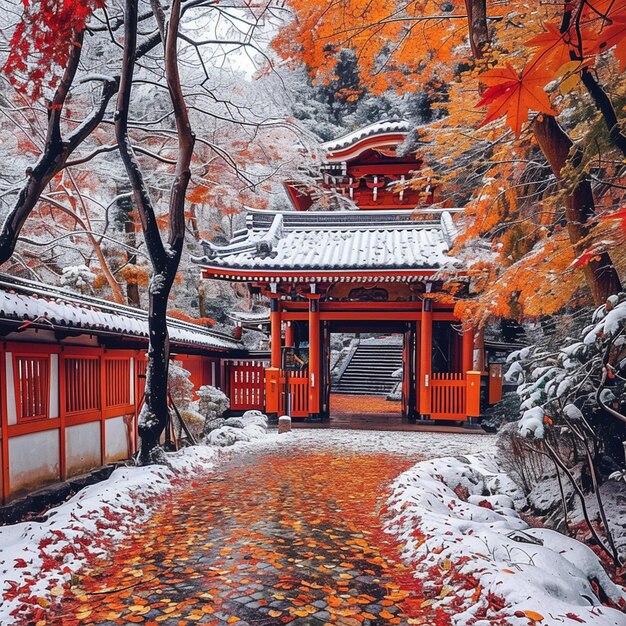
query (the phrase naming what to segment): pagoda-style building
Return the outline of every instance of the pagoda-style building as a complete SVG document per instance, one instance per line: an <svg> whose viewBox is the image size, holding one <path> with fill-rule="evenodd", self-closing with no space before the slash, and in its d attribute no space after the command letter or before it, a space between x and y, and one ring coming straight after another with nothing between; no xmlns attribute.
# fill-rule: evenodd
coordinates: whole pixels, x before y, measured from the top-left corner
<svg viewBox="0 0 626 626"><path fill-rule="evenodd" d="M224 247L204 242L205 257L195 260L201 265L203 278L245 282L253 292L270 298L271 360L264 377L264 407L268 413L284 413L287 409L285 398L290 394L290 414L295 417L327 418L330 410L330 333L399 333L403 335L402 415L410 420L421 419L470 421L481 414L481 378L486 377L483 346L470 330L464 333L451 305L440 303L436 297L448 277L469 280L461 262L449 254L457 232L452 216L461 209L434 209L430 205L441 200L438 189L427 182L420 190L401 184L423 165L418 155L397 153L410 129L403 121L378 123L322 145L326 157L321 185L342 195L355 210L318 210L315 193L286 183L294 211L248 210L246 226ZM500 378L491 382L491 400L498 399Z"/></svg>

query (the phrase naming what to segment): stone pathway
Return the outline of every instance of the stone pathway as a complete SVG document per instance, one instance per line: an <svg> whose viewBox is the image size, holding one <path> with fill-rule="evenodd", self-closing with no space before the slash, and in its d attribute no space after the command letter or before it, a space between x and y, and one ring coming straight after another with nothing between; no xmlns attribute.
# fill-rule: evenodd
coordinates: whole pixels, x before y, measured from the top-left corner
<svg viewBox="0 0 626 626"><path fill-rule="evenodd" d="M266 626L284 624L295 626L331 624L341 626L374 626L390 624L428 624L447 623L443 615L437 616L424 607L419 585L397 558L397 544L380 528L386 484L418 459L386 454L362 454L343 451L301 451L289 448L278 451L259 451L238 456L212 474L200 477L157 510L156 514L114 553L112 562L100 563L85 573L44 624L108 626L133 623L185 626L189 624Z"/></svg>

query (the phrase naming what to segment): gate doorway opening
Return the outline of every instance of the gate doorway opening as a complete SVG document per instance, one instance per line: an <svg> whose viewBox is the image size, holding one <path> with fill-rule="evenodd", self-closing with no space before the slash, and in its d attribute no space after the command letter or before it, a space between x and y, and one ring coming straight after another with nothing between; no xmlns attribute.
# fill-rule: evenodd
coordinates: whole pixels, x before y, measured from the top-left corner
<svg viewBox="0 0 626 626"><path fill-rule="evenodd" d="M348 324L328 323L327 333L326 370L327 374L326 383L327 415L332 426L365 427L374 425L390 427L400 425L409 414L410 399L408 395L411 379L410 356L411 333L401 324L376 323L362 324L354 323Z"/></svg>

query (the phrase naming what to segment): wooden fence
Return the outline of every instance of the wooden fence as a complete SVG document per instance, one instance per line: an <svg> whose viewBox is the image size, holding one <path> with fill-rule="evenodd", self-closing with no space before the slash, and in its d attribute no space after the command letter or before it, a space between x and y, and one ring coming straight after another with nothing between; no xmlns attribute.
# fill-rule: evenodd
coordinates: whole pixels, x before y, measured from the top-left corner
<svg viewBox="0 0 626 626"><path fill-rule="evenodd" d="M464 420L467 418L466 407L466 381L463 373L433 373L431 385L431 418L443 420Z"/></svg>
<svg viewBox="0 0 626 626"><path fill-rule="evenodd" d="M230 398L230 409L236 411L243 411L255 409L263 411L265 407L265 392L264 363L256 361L231 361L226 363L228 386L228 390Z"/></svg>
<svg viewBox="0 0 626 626"><path fill-rule="evenodd" d="M291 417L309 417L309 401L308 397L309 389L309 383L308 372L305 370L286 372L282 371L279 379L282 392L279 397L280 414L287 414L286 382L288 381L291 402L290 413Z"/></svg>

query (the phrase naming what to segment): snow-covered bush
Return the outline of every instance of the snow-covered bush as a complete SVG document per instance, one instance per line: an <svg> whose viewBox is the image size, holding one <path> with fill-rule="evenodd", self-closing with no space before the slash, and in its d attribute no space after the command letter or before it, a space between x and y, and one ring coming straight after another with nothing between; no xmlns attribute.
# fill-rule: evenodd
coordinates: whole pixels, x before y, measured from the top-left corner
<svg viewBox="0 0 626 626"><path fill-rule="evenodd" d="M168 390L175 405L193 436L198 438L203 432L205 418L195 409L194 394L194 386L190 379L191 373L186 369L177 360L171 360L168 369ZM182 426L177 418L173 416L174 431L177 438L181 437L183 433Z"/></svg>
<svg viewBox="0 0 626 626"><path fill-rule="evenodd" d="M205 385L199 388L197 392L198 400L198 411L205 419L205 435L208 427L214 427L215 421L223 416L229 408L230 404L229 398L219 389L213 386Z"/></svg>
<svg viewBox="0 0 626 626"><path fill-rule="evenodd" d="M232 417L222 421L221 425L207 433L206 442L210 445L225 447L241 441L246 442L261 438L266 434L268 423L268 419L266 415L256 410L251 410L246 412L240 417Z"/></svg>
<svg viewBox="0 0 626 626"><path fill-rule="evenodd" d="M569 340L557 350L549 352L540 347L532 346L513 353L508 358L509 367L504 379L519 384L517 392L521 399L520 434L542 440L547 427L554 429L565 428L577 435L587 429L589 420L597 427L591 429L600 440L606 435L626 437L626 419L620 410L624 397L624 381L626 377L626 293L611 297L593 313L590 325L584 328L580 337ZM614 452L616 461L623 464L623 449L620 443L607 449L608 453ZM608 425L613 425L610 433L606 432Z"/></svg>
<svg viewBox="0 0 626 626"><path fill-rule="evenodd" d="M80 265L64 267L62 270L61 285L81 293L93 293L93 283L96 277L96 276L86 265L82 264Z"/></svg>
<svg viewBox="0 0 626 626"><path fill-rule="evenodd" d="M609 526L602 504L599 487L608 475L625 467L623 442L626 438L626 293L612 296L593 312L589 325L584 328L578 337L570 338L553 351L535 345L513 353L508 358L509 366L505 379L519 384L517 391L521 399L520 418L513 430L505 435L511 438L520 437L525 443L519 445L518 456L541 454L551 461L555 479L567 481L573 488L583 515L595 536L596 531L588 514L585 493L593 493L598 512L598 518L606 531ZM596 535L596 540L616 559L617 551L608 532L605 544ZM561 494L566 491L561 485Z"/></svg>
<svg viewBox="0 0 626 626"><path fill-rule="evenodd" d="M186 369L176 360L171 360L168 369L168 390L174 402L179 410L187 409L193 400L193 396L194 386L190 379L191 373Z"/></svg>

